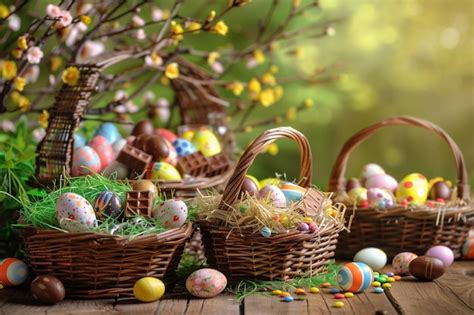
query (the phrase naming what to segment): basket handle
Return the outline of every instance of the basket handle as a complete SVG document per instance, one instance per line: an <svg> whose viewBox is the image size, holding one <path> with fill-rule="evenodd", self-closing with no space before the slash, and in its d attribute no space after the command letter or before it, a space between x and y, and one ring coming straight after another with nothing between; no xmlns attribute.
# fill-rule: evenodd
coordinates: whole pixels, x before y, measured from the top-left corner
<svg viewBox="0 0 474 315"><path fill-rule="evenodd" d="M219 206L220 209L227 210L239 197L244 180L248 170L253 163L258 154L262 153L266 146L281 138L287 138L294 141L298 146L300 153L300 166L299 185L306 188L309 187L312 181L312 156L309 143L305 136L298 131L290 127L277 127L279 128L270 129L264 132L249 145L242 155L237 164L233 173L228 182L224 191L222 200Z"/></svg>
<svg viewBox="0 0 474 315"><path fill-rule="evenodd" d="M469 201L470 197L470 191L464 158L460 149L451 137L442 129L438 126L428 121L408 116L397 116L388 118L363 129L353 135L350 139L346 141L341 150L333 167L330 178L328 191L339 192L344 191L344 180L348 158L354 149L362 142L380 129L389 126L405 126L407 125L425 129L434 133L443 139L449 146L455 160L457 172L457 183L458 195L462 200Z"/></svg>

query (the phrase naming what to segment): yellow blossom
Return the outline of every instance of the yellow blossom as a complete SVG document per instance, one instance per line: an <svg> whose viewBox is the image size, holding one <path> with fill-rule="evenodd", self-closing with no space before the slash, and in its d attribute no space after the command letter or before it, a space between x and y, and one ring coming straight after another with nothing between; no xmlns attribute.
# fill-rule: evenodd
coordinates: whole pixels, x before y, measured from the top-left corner
<svg viewBox="0 0 474 315"><path fill-rule="evenodd" d="M6 5L2 4L0 4L0 18L3 19L7 17L10 13L10 11Z"/></svg>
<svg viewBox="0 0 474 315"><path fill-rule="evenodd" d="M166 66L165 73L166 77L170 79L174 79L178 78L180 73L178 64L174 62L175 63L170 63Z"/></svg>
<svg viewBox="0 0 474 315"><path fill-rule="evenodd" d="M62 65L63 61L62 57L58 55L54 56L52 56L50 62L51 60L51 71L54 72L58 70Z"/></svg>
<svg viewBox="0 0 474 315"><path fill-rule="evenodd" d="M31 104L30 100L26 97L22 95L21 95L18 100L18 106L22 112L27 112L29 109Z"/></svg>
<svg viewBox="0 0 474 315"><path fill-rule="evenodd" d="M39 116L38 118L38 122L43 128L47 128L49 119L50 116L48 111L44 110L43 110Z"/></svg>
<svg viewBox="0 0 474 315"><path fill-rule="evenodd" d="M294 121L296 118L297 111L295 107L290 107L286 113L286 118L290 121Z"/></svg>
<svg viewBox="0 0 474 315"><path fill-rule="evenodd" d="M249 133L253 131L253 127L251 126L245 126L244 128L244 132L247 133Z"/></svg>
<svg viewBox="0 0 474 315"><path fill-rule="evenodd" d="M278 154L279 150L278 144L274 143L272 143L267 146L265 151L270 154L270 155L275 156Z"/></svg>
<svg viewBox="0 0 474 315"><path fill-rule="evenodd" d="M283 87L281 86L278 86L274 87L275 102L276 101L277 101L281 99L284 93Z"/></svg>
<svg viewBox="0 0 474 315"><path fill-rule="evenodd" d="M275 96L273 90L273 89L268 88L266 89L265 89L260 93L259 98L260 103L265 107L268 107L272 105L275 101Z"/></svg>
<svg viewBox="0 0 474 315"><path fill-rule="evenodd" d="M71 86L75 86L77 83L80 77L80 72L77 67L72 66L65 69L62 74L62 81L66 84L70 85Z"/></svg>
<svg viewBox="0 0 474 315"><path fill-rule="evenodd" d="M92 23L92 19L91 17L87 15L84 15L80 17L81 22L85 24L86 25L90 25Z"/></svg>
<svg viewBox="0 0 474 315"><path fill-rule="evenodd" d="M266 61L265 60L266 58L264 53L261 49L257 49L256 51L255 49L253 56L257 63L261 64Z"/></svg>
<svg viewBox="0 0 474 315"><path fill-rule="evenodd" d="M24 77L19 76L14 79L14 86L15 90L20 91L20 92L23 91L26 84L26 81Z"/></svg>
<svg viewBox="0 0 474 315"><path fill-rule="evenodd" d="M259 81L255 78L253 78L249 81L248 86L248 88L249 94L252 100L257 100L261 90L261 85Z"/></svg>
<svg viewBox="0 0 474 315"><path fill-rule="evenodd" d="M164 86L169 86L170 84L170 79L168 78L164 75L163 74L160 78L160 83Z"/></svg>
<svg viewBox="0 0 474 315"><path fill-rule="evenodd" d="M217 23L216 23L212 29L213 32L221 35L224 36L227 34L228 30L228 26L222 20Z"/></svg>
<svg viewBox="0 0 474 315"><path fill-rule="evenodd" d="M212 10L208 15L206 20L209 22L212 22L214 19L216 15L216 11L214 10Z"/></svg>
<svg viewBox="0 0 474 315"><path fill-rule="evenodd" d="M171 24L171 31L172 33L171 38L176 41L180 41L183 40L184 36L184 34L183 36L184 31L181 25L175 21L172 21Z"/></svg>
<svg viewBox="0 0 474 315"><path fill-rule="evenodd" d="M235 94L233 95L240 96L244 89L244 84L240 82L236 81L229 85L229 89Z"/></svg>
<svg viewBox="0 0 474 315"><path fill-rule="evenodd" d="M18 91L14 91L10 94L10 98L11 98L13 103L16 104L18 104L19 100L21 96L21 95Z"/></svg>
<svg viewBox="0 0 474 315"><path fill-rule="evenodd" d="M207 63L210 65L214 64L216 61L220 56L221 55L217 52L211 52L208 54Z"/></svg>
<svg viewBox="0 0 474 315"><path fill-rule="evenodd" d="M22 50L26 50L28 47L27 38L24 34L23 36L18 37L17 42L17 47L21 49Z"/></svg>
<svg viewBox="0 0 474 315"><path fill-rule="evenodd" d="M15 62L14 61L6 60L8 61L3 61L2 66L2 76L4 80L11 80L16 76L17 72L17 66Z"/></svg>
<svg viewBox="0 0 474 315"><path fill-rule="evenodd" d="M279 70L278 66L274 65L271 65L269 69L271 73L275 74L279 72L277 71Z"/></svg>
<svg viewBox="0 0 474 315"><path fill-rule="evenodd" d="M19 49L21 48L16 48L11 51L11 55L16 59L20 59L21 58L23 54L23 50Z"/></svg>
<svg viewBox="0 0 474 315"><path fill-rule="evenodd" d="M270 72L266 72L262 77L262 81L265 85L266 84L273 86L276 85L276 79L272 73Z"/></svg>
<svg viewBox="0 0 474 315"><path fill-rule="evenodd" d="M312 99L308 98L304 100L303 104L305 108L310 108L314 106L314 101Z"/></svg>
<svg viewBox="0 0 474 315"><path fill-rule="evenodd" d="M202 28L202 24L198 22L194 21L191 21L186 24L186 28L190 31L196 33L196 34L199 33Z"/></svg>

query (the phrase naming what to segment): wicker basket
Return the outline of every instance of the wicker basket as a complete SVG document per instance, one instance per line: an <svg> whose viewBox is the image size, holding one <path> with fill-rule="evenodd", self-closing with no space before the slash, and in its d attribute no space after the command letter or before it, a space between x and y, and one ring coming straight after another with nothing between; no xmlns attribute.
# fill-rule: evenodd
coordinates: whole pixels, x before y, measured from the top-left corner
<svg viewBox="0 0 474 315"><path fill-rule="evenodd" d="M138 279L147 276L163 279L167 285L176 282L175 271L178 265L185 243L192 233L192 224L187 225L158 234L151 234L140 236L130 240L118 236L88 232L80 233L66 233L58 231L26 228L22 231L28 262L35 273L39 275L54 275L63 282L68 297L81 298L112 298L133 296L133 285Z"/></svg>
<svg viewBox="0 0 474 315"><path fill-rule="evenodd" d="M223 272L230 281L235 281L241 279L260 279L265 280L288 279L300 276L312 276L324 271L335 250L339 231L343 228L335 219L317 232L306 232L294 231L267 238L243 229L224 227L222 222L213 222L203 221L199 222L208 263L213 267ZM321 204L321 199L316 198L311 201L312 193L317 196L322 196L320 192L310 187L312 175L312 157L309 144L303 134L289 127L282 127L269 130L260 135L245 151L238 162L234 172L226 187L219 207L224 210L229 208L239 197L245 176L257 155L262 152L267 145L280 138L287 138L296 142L301 153L300 165L301 165L299 186L309 188L302 201L308 212L317 213Z"/></svg>
<svg viewBox="0 0 474 315"><path fill-rule="evenodd" d="M355 208L354 215L350 226L351 234L344 233L339 240L337 256L344 258L352 258L357 251L363 248L372 246L382 248L390 258L401 252L406 251L422 254L431 246L435 244L440 244L448 246L453 250L456 258L460 258L462 245L466 239L470 228L474 223L474 208L470 202L470 194L464 158L458 146L445 131L430 122L416 118L404 116L389 118L361 130L351 137L343 146L332 169L328 191L337 192L336 197L338 201L348 200L345 190L345 174L347 162L350 154L360 143L380 129L389 126L412 126L428 130L439 136L448 144L455 159L457 174L457 188L455 192L458 199L439 208L431 208L424 206L414 208L406 206L396 205L389 209ZM352 211L346 211L347 221L351 220Z"/></svg>

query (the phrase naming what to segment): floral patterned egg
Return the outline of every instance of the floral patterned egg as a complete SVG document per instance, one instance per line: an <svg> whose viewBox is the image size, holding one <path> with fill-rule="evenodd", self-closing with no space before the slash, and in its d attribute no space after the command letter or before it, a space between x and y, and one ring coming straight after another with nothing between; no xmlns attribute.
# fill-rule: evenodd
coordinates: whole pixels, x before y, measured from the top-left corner
<svg viewBox="0 0 474 315"><path fill-rule="evenodd" d="M167 129L161 128L157 128L159 129L155 129L154 133L163 137L171 143L173 143L178 137L171 131Z"/></svg>
<svg viewBox="0 0 474 315"><path fill-rule="evenodd" d="M99 135L97 136L96 136L90 141L89 146L96 151L97 155L98 155L101 162L101 169L103 169L107 167L115 158L115 156L114 151L112 146L105 137Z"/></svg>
<svg viewBox="0 0 474 315"><path fill-rule="evenodd" d="M405 275L409 273L409 265L412 260L418 257L416 254L409 252L403 252L398 254L393 258L392 263L392 267L394 268L394 272L397 274L401 275Z"/></svg>
<svg viewBox="0 0 474 315"><path fill-rule="evenodd" d="M222 151L220 143L218 139L214 133L210 130L206 129L200 129L195 135L192 142L198 150L202 152L203 155L207 157L215 155Z"/></svg>
<svg viewBox="0 0 474 315"><path fill-rule="evenodd" d="M99 171L102 169L101 164L100 158L95 150L88 146L84 146L75 150L73 155L72 176L78 176L91 174Z"/></svg>
<svg viewBox="0 0 474 315"><path fill-rule="evenodd" d="M77 194L68 192L61 195L58 199L56 205L57 218L61 227L66 230L72 232L79 232L86 231L95 226L96 222L96 216L92 206L85 198Z"/></svg>
<svg viewBox="0 0 474 315"><path fill-rule="evenodd" d="M374 163L369 163L363 167L361 177L361 178L364 183L366 179L374 175L379 174L385 174L385 172L383 168L379 165Z"/></svg>
<svg viewBox="0 0 474 315"><path fill-rule="evenodd" d="M391 176L387 174L376 174L367 178L365 182L365 187L368 188L380 188L389 190L393 192L395 192L398 186L398 182Z"/></svg>
<svg viewBox="0 0 474 315"><path fill-rule="evenodd" d="M363 201L367 201L367 189L363 187L355 187L348 192L348 196L350 201L352 204L361 205L362 200Z"/></svg>
<svg viewBox="0 0 474 315"><path fill-rule="evenodd" d="M394 203L394 198L392 194L388 190L379 188L369 188L367 191L367 199L369 203L370 206L374 208L379 208L383 209L392 207Z"/></svg>
<svg viewBox="0 0 474 315"><path fill-rule="evenodd" d="M122 203L120 199L114 192L110 191L104 191L99 194L95 201L94 206L96 217L102 220L105 220L110 217L113 218L120 218L122 211Z"/></svg>
<svg viewBox="0 0 474 315"><path fill-rule="evenodd" d="M162 223L165 228L177 228L182 226L185 222L187 217L188 211L186 204L181 200L175 199L171 199L165 201L158 207L153 210L152 216L157 219Z"/></svg>
<svg viewBox="0 0 474 315"><path fill-rule="evenodd" d="M177 138L173 143L174 148L175 148L178 155L180 157L189 155L197 151L196 147L190 142L187 140L181 138Z"/></svg>
<svg viewBox="0 0 474 315"><path fill-rule="evenodd" d="M120 139L116 141L112 144L113 152L114 150L114 155L117 156L118 154L123 148L127 143L127 140L125 139Z"/></svg>
<svg viewBox="0 0 474 315"><path fill-rule="evenodd" d="M76 132L75 134L74 132L74 149L81 147L85 145L86 145L86 141L83 135L80 134Z"/></svg>
<svg viewBox="0 0 474 315"><path fill-rule="evenodd" d="M177 169L173 166L165 162L157 162L153 165L152 172L152 179L158 180L177 181L182 180L182 178L180 174Z"/></svg>
<svg viewBox="0 0 474 315"><path fill-rule="evenodd" d="M95 135L100 135L106 138L109 142L111 144L120 139L121 139L121 136L117 129L115 125L111 123L102 123L96 131Z"/></svg>
<svg viewBox="0 0 474 315"><path fill-rule="evenodd" d="M186 289L194 296L202 298L210 298L215 296L219 294L226 288L227 284L227 280L224 274L216 270L209 268L204 268L193 272L189 276L186 281Z"/></svg>
<svg viewBox="0 0 474 315"><path fill-rule="evenodd" d="M429 190L428 189L428 182L425 176L418 173L413 173L406 176L400 183L396 192L396 198L399 203L406 202L411 205L421 205L425 203L427 199Z"/></svg>
<svg viewBox="0 0 474 315"><path fill-rule="evenodd" d="M260 191L260 197L264 199L269 198L270 202L276 207L281 208L285 208L286 206L286 198L284 194L281 189L276 186L272 185L265 185Z"/></svg>
<svg viewBox="0 0 474 315"><path fill-rule="evenodd" d="M162 160L162 162L165 162L174 166L177 165L178 158L178 154L176 149L175 148L168 140L164 139L165 142L168 148L169 153L167 157Z"/></svg>

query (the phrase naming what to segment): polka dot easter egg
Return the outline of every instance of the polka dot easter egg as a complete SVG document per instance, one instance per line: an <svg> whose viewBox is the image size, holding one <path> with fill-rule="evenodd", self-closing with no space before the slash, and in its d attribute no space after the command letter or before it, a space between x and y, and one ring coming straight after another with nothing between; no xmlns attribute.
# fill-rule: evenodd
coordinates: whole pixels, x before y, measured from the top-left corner
<svg viewBox="0 0 474 315"><path fill-rule="evenodd" d="M115 125L111 123L102 123L96 131L95 136L100 135L106 138L111 144L120 139L121 139L121 136L117 129Z"/></svg>
<svg viewBox="0 0 474 315"><path fill-rule="evenodd" d="M122 203L120 199L114 192L110 191L105 191L100 193L96 199L94 204L94 208L96 215L96 217L102 220L105 220L110 217L113 218L120 218L122 211Z"/></svg>
<svg viewBox="0 0 474 315"><path fill-rule="evenodd" d="M398 254L393 258L392 262L392 266L396 274L401 275L405 275L409 273L409 265L411 261L418 257L416 254L409 252L403 252Z"/></svg>
<svg viewBox="0 0 474 315"><path fill-rule="evenodd" d="M27 265L22 261L18 259L14 258L6 258L0 261L0 284L7 286L15 286L20 285L25 282L29 274Z"/></svg>
<svg viewBox="0 0 474 315"><path fill-rule="evenodd" d="M74 151L73 159L72 172L71 170L73 176L78 176L92 174L100 171L102 167L101 162L99 156L95 150L88 146L84 146L79 148Z"/></svg>
<svg viewBox="0 0 474 315"><path fill-rule="evenodd" d="M175 148L178 155L180 157L189 155L197 151L196 147L190 142L187 140L181 138L177 138L173 143L174 148Z"/></svg>
<svg viewBox="0 0 474 315"><path fill-rule="evenodd" d="M153 165L152 172L152 179L158 180L177 181L181 180L182 178L180 174L175 167L165 162L158 162Z"/></svg>
<svg viewBox="0 0 474 315"><path fill-rule="evenodd" d="M411 205L419 206L425 203L427 199L428 195L428 182L425 176L418 173L414 173L409 175L408 175L401 181L399 185L396 193L396 197L397 201L401 203L406 202Z"/></svg>
<svg viewBox="0 0 474 315"><path fill-rule="evenodd" d="M225 276L220 272L216 270L208 268L205 268L192 272L186 281L186 289L194 296L202 298L210 298L215 296L219 294L224 290L227 285L227 280Z"/></svg>
<svg viewBox="0 0 474 315"><path fill-rule="evenodd" d="M153 217L157 219L162 223L164 227L169 228L177 228L182 226L185 222L188 214L188 210L186 204L181 200L175 199L171 199L165 201L158 207L154 209L152 213Z"/></svg>
<svg viewBox="0 0 474 315"><path fill-rule="evenodd" d="M57 218L61 227L70 232L79 232L86 231L95 226L96 222L96 216L93 208L87 200L78 194L68 192L61 195L58 199L56 205Z"/></svg>
<svg viewBox="0 0 474 315"><path fill-rule="evenodd" d="M354 262L350 263L347 263L342 267L338 273L337 277L337 281L339 285L344 291L348 291L354 293L362 292L371 286L373 275L373 271L367 264L359 262Z"/></svg>
<svg viewBox="0 0 474 315"><path fill-rule="evenodd" d="M209 157L217 154L221 152L222 150L219 140L213 132L207 129L201 129L196 132L192 142L195 146L204 156Z"/></svg>
<svg viewBox="0 0 474 315"><path fill-rule="evenodd" d="M370 206L374 208L379 208L383 209L392 207L394 203L394 198L390 191L389 191L385 189L377 188L369 188L367 191L367 199L369 203Z"/></svg>
<svg viewBox="0 0 474 315"><path fill-rule="evenodd" d="M276 186L272 185L267 185L261 189L259 193L260 197L263 199L267 199L276 207L281 208L285 208L286 206L286 199L284 194L281 190L281 189Z"/></svg>
<svg viewBox="0 0 474 315"><path fill-rule="evenodd" d="M112 146L105 137L99 135L97 136L96 136L90 141L89 146L96 151L97 155L98 155L101 162L101 169L103 169L107 167L115 158L115 156L114 151Z"/></svg>

